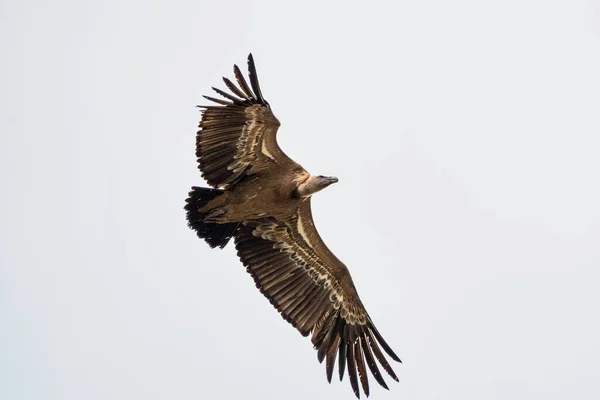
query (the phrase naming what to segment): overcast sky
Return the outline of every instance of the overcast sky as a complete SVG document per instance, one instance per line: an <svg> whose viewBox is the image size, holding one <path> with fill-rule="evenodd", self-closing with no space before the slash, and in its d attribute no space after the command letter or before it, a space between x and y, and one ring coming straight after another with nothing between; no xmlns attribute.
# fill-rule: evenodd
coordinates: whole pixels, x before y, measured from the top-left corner
<svg viewBox="0 0 600 400"><path fill-rule="evenodd" d="M236 62L245 69L246 55L253 51L264 95L283 124L278 134L281 147L311 173L338 176L340 181L312 199L316 224L327 245L348 265L362 299L380 331L404 363L394 365L401 383L389 381L391 392L373 387L374 399L600 399L600 318L600 6L598 1L467 1L347 2L305 1L292 7L281 2L205 1L3 1L0 6L0 45L0 399L36 399L351 399L353 395L348 381L328 383L310 343L285 322L258 291L230 246L222 251L209 249L186 225L183 204L190 186L203 184L196 166L194 144L199 114L195 106Z"/></svg>

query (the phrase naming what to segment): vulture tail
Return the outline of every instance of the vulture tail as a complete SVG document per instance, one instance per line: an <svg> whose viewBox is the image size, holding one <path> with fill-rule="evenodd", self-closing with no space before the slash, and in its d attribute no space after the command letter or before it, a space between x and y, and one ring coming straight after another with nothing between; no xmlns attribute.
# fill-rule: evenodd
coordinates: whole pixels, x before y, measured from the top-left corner
<svg viewBox="0 0 600 400"><path fill-rule="evenodd" d="M240 223L227 223L221 224L204 222L206 215L198 210L206 205L209 201L221 195L224 191L217 189L197 187L192 187L189 196L186 200L186 204L184 208L187 212L188 225L191 229L195 230L198 236L203 239L213 248L217 247L224 248L231 238L238 227Z"/></svg>

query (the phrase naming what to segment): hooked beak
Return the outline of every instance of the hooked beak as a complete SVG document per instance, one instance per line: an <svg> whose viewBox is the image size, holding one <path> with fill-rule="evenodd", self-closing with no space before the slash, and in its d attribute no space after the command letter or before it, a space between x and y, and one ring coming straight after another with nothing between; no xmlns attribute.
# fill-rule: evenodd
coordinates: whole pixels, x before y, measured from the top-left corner
<svg viewBox="0 0 600 400"><path fill-rule="evenodd" d="M328 177L326 178L329 184L337 183L338 182L338 178L336 177Z"/></svg>

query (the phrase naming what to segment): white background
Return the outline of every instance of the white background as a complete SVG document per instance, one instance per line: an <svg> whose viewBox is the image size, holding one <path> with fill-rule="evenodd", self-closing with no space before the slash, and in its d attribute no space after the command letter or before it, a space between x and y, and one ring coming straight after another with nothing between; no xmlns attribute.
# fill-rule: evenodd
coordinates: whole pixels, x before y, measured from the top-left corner
<svg viewBox="0 0 600 400"><path fill-rule="evenodd" d="M328 384L310 343L280 318L255 287L231 248L212 251L186 227L183 205L189 186L202 184L193 150L199 113L195 106L236 62L245 70L247 52L254 53L264 94L282 123L278 138L285 151L312 173L338 176L340 181L312 199L317 227L330 248L349 266L361 297L380 331L405 363L393 365L401 380L385 392L371 378L373 399L599 399L600 163L600 7L598 1L427 1L340 3L321 1L303 3L222 1L3 1L0 7L0 190L0 399L351 399L353 395L348 382Z"/></svg>

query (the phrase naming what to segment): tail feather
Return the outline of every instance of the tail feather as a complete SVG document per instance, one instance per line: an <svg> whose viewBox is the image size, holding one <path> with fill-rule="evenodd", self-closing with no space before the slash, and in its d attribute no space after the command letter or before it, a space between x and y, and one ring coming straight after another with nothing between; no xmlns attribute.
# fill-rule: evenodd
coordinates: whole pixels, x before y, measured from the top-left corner
<svg viewBox="0 0 600 400"><path fill-rule="evenodd" d="M228 223L224 224L210 223L203 222L207 214L199 212L199 209L206 205L209 201L221 195L223 191L219 189L196 187L193 186L186 201L185 209L189 227L194 230L201 239L203 239L213 248L217 247L224 248L232 237L240 223Z"/></svg>

